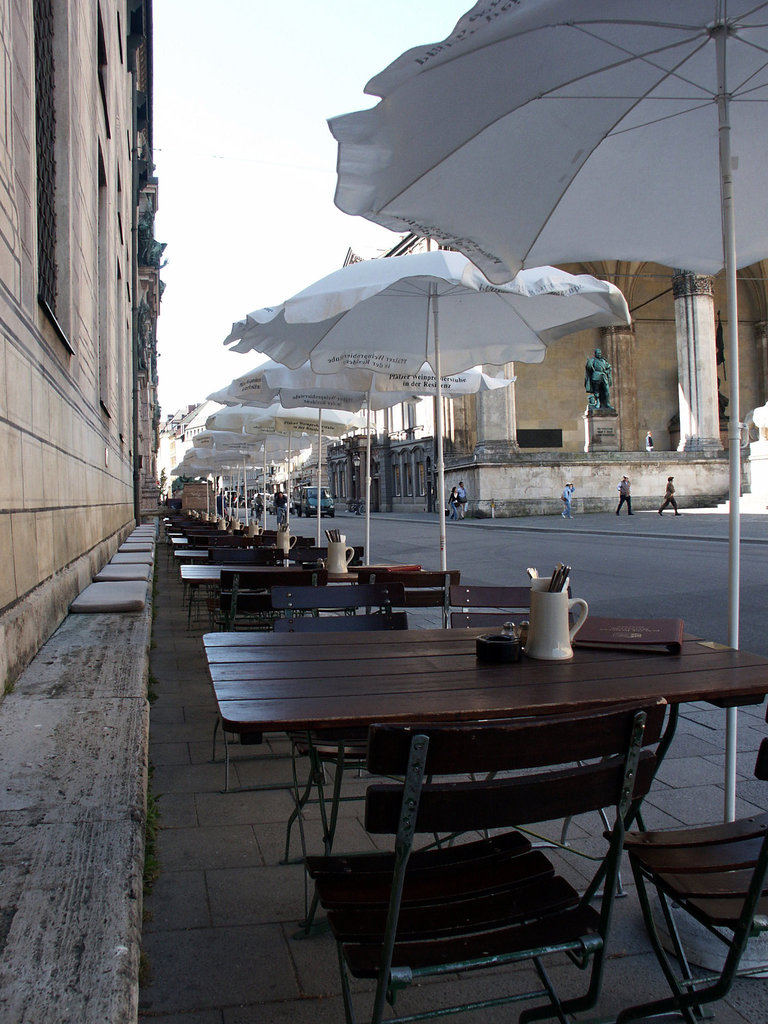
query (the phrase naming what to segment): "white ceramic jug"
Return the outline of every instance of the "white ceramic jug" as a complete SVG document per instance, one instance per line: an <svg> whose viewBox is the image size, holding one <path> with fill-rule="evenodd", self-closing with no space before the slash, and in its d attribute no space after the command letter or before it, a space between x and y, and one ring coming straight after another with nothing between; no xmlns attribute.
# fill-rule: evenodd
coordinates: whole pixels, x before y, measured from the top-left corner
<svg viewBox="0 0 768 1024"><path fill-rule="evenodd" d="M354 548L345 544L345 537L340 541L329 541L328 546L328 556L326 562L326 566L329 573L340 574L347 573L349 564L354 556Z"/></svg>
<svg viewBox="0 0 768 1024"><path fill-rule="evenodd" d="M587 602L579 598L569 598L567 588L559 592L550 592L546 589L549 585L549 578L540 578L533 581L531 587L531 602L528 635L524 651L527 657L542 660L566 660L573 657L571 642L589 614ZM579 608L580 612L573 625L569 625L569 611L574 608Z"/></svg>
<svg viewBox="0 0 768 1024"><path fill-rule="evenodd" d="M298 536L290 534L290 530L287 526L286 528L277 530L276 541L276 547L282 550L286 556L290 550L295 544Z"/></svg>

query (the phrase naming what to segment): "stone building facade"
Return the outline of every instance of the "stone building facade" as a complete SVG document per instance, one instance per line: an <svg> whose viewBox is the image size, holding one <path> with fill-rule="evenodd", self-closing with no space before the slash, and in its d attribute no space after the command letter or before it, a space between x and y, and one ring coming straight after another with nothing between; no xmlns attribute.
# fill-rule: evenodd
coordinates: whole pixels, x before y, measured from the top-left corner
<svg viewBox="0 0 768 1024"><path fill-rule="evenodd" d="M470 496L469 513L484 516L558 512L563 483L572 477L576 486L577 510L604 510L616 504L616 483L625 472L631 477L635 505L652 509L663 492L667 475L675 475L678 491L690 504L707 505L728 498L728 370L718 329L720 310L726 308L723 279L647 263L605 262L565 266L571 273L588 273L616 284L624 292L633 318L630 326L580 332L551 345L542 364L506 364L504 376L517 379L509 388L443 401L446 489L463 480ZM372 446L371 509L389 511L428 511L440 506L443 498L433 493L437 477L433 398L425 398L375 415L376 438ZM766 268L761 264L739 272L740 420L745 420L768 400ZM365 495L362 440L354 437L332 447L330 455L331 485L340 500ZM589 411L585 384L585 362L598 347L612 366L611 402L616 413ZM743 429L742 490L748 499L757 478L757 453ZM418 250L428 243L412 237L403 239L387 256ZM763 476L755 500L765 508ZM646 452L645 437L650 430L654 441L653 453Z"/></svg>
<svg viewBox="0 0 768 1024"><path fill-rule="evenodd" d="M160 299L159 260L137 255L140 214L157 200L152 161L152 93L151 0L0 0L0 105L0 545L4 567L0 577L0 677L5 691L66 614L70 602L108 559L140 513L142 492L154 479L154 430L156 426L154 326Z"/></svg>

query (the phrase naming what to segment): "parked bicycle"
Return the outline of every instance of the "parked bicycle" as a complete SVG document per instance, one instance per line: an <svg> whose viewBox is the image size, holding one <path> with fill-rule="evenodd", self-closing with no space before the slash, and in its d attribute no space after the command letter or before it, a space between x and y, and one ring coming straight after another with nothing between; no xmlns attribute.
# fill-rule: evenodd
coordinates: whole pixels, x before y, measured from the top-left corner
<svg viewBox="0 0 768 1024"><path fill-rule="evenodd" d="M361 515L365 514L366 505L364 499L361 498L357 499L352 499L347 502L347 511L353 512L357 515Z"/></svg>

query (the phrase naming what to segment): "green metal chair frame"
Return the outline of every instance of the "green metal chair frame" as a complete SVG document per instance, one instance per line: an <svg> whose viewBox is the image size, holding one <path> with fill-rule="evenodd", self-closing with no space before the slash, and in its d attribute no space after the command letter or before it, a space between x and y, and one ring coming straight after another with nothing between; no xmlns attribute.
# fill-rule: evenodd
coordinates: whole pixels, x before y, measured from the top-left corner
<svg viewBox="0 0 768 1024"><path fill-rule="evenodd" d="M385 1019L400 1022L514 1002L538 1000L520 1015L519 1021L566 1015L593 1007L599 995L624 834L624 820L651 785L665 710L663 702L649 707L626 706L595 712L516 721L428 726L373 726L370 731L367 767L373 774L404 774L404 784L374 783L367 790L365 826L371 835L396 834L394 852L307 858L307 867L337 942L347 1022L355 1021L351 978L376 980L371 1022L379 1024L400 990L425 978L531 960L540 984L527 991L508 991L463 1007L434 1006L431 1010ZM598 872L604 888L598 908L593 906L594 886L581 897L541 850L534 850L518 826L613 806L615 818ZM561 1000L544 962L554 953L564 953L582 970L592 967L582 993ZM498 829L506 830L479 840L414 850L415 834L450 834ZM521 976L514 972L497 980L499 989Z"/></svg>

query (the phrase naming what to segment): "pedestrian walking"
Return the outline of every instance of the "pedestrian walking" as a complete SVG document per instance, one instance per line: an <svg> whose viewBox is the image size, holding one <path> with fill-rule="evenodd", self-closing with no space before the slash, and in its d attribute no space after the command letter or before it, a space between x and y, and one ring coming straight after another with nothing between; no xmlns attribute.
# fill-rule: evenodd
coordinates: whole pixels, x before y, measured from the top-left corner
<svg viewBox="0 0 768 1024"><path fill-rule="evenodd" d="M631 496L630 491L631 487L629 478L625 474L620 482L617 488L620 496L619 503L616 510L616 515L619 515L622 507L626 502L628 515L633 515L631 504Z"/></svg>
<svg viewBox="0 0 768 1024"><path fill-rule="evenodd" d="M680 515L675 497L675 488L673 482L674 478L673 476L669 476L667 481L664 499L658 511L659 516L663 515L663 510L669 505L673 506L675 517Z"/></svg>
<svg viewBox="0 0 768 1024"><path fill-rule="evenodd" d="M457 492L457 501L459 518L463 519L465 516L465 509L467 501L467 493L462 481L459 481Z"/></svg>
<svg viewBox="0 0 768 1024"><path fill-rule="evenodd" d="M573 483L569 481L565 485L564 489L561 496L561 500L564 504L564 508L562 514L563 518L572 519L572 496L575 489Z"/></svg>
<svg viewBox="0 0 768 1024"><path fill-rule="evenodd" d="M645 442L646 449L650 454L654 449L653 439L650 429L646 435Z"/></svg>
<svg viewBox="0 0 768 1024"><path fill-rule="evenodd" d="M451 520L455 520L458 519L458 497L457 488L454 486L451 491L448 500L449 515Z"/></svg>

